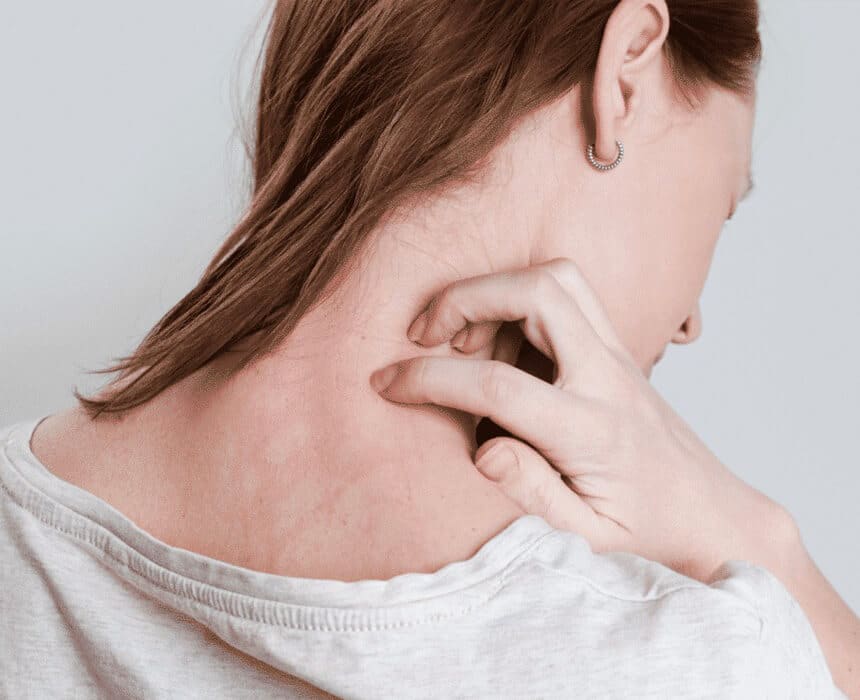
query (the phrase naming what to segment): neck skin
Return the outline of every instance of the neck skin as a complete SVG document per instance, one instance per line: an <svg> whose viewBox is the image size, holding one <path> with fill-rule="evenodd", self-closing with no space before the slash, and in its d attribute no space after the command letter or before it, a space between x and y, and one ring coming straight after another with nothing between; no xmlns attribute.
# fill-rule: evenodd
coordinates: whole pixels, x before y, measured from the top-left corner
<svg viewBox="0 0 860 700"><path fill-rule="evenodd" d="M538 247L546 231L564 230L569 241L578 235L554 204L560 185L548 176L559 143L529 125L503 144L478 193L461 189L380 225L363 261L324 302L308 313L277 351L246 370L225 378L236 356L224 355L114 424L106 422L111 459L145 471L147 481L134 488L124 479L129 495L125 513L168 542L250 567L284 574L346 580L385 578L408 571L433 571L451 561L469 558L483 543L524 512L473 467L475 419L467 414L435 406L404 406L378 397L368 382L371 372L396 360L422 355L456 355L447 344L428 349L412 344L405 336L411 321L446 284L457 279L540 262ZM89 486L121 500L102 474L92 474ZM586 229L588 217L580 210L577 225ZM584 138L568 150L584 154ZM560 110L569 135L572 115ZM177 511L181 513L182 533L177 532ZM491 347L476 356L490 357Z"/></svg>

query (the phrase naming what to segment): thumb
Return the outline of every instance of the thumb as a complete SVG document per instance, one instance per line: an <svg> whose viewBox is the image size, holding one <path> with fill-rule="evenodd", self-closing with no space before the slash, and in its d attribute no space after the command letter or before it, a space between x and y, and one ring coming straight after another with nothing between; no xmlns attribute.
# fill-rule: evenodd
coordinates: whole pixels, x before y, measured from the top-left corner
<svg viewBox="0 0 860 700"><path fill-rule="evenodd" d="M528 513L540 516L555 528L577 532L590 539L597 536L598 520L595 511L574 492L562 478L561 474L548 463L541 454L523 442L510 438L502 437L486 441L476 452L476 467L484 476L492 481L512 500Z"/></svg>

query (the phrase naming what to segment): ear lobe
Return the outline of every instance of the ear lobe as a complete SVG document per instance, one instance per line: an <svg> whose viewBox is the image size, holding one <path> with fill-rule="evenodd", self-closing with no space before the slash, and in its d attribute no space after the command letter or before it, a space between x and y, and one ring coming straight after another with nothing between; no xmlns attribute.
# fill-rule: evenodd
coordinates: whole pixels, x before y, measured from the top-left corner
<svg viewBox="0 0 860 700"><path fill-rule="evenodd" d="M598 159L611 162L616 156L615 140L619 138L619 127L629 126L638 111L641 102L639 81L646 69L661 57L669 26L669 15L665 0L621 0L611 14L604 30L594 75L592 101L595 131L595 154Z"/></svg>

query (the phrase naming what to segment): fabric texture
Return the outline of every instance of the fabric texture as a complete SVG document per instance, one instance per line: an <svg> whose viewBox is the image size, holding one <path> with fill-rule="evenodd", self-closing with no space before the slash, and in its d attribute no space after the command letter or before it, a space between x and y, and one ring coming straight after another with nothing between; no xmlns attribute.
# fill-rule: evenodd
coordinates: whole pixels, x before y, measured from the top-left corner
<svg viewBox="0 0 860 700"><path fill-rule="evenodd" d="M470 559L453 562L431 573L407 573L385 580L342 581L279 576L242 568L158 541L97 496L55 476L32 453L29 439L44 416L0 428L0 698L36 698L391 698L770 698L846 698L834 685L815 634L797 602L769 571L739 560L724 563L719 580L707 586L657 563L628 553L593 553L584 537L554 528L537 515L523 515L485 543Z"/></svg>

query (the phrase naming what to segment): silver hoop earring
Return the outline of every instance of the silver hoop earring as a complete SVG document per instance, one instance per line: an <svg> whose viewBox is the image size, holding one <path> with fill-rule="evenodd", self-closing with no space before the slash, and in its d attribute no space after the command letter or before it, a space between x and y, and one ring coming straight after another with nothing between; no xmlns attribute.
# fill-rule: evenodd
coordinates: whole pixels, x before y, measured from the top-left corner
<svg viewBox="0 0 860 700"><path fill-rule="evenodd" d="M624 153L624 147L621 141L616 140L618 154L615 160L611 163L607 164L599 163L596 159L594 153L594 148L595 144L590 144L587 149L587 158L593 167L602 171L610 170L618 166L622 161Z"/></svg>

